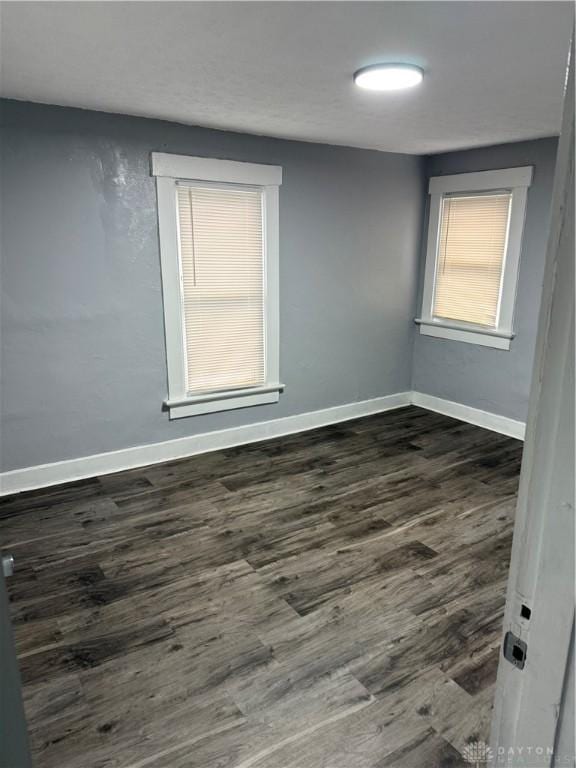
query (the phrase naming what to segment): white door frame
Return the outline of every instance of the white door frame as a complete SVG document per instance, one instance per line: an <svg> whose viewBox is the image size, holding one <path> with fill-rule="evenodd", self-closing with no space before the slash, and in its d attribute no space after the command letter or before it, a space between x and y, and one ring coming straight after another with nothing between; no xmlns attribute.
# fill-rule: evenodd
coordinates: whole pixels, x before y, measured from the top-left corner
<svg viewBox="0 0 576 768"><path fill-rule="evenodd" d="M553 755L565 684L574 685L572 680L565 680L574 621L574 227L574 58L572 51L569 76L565 96L563 127L558 150L550 231L546 256L546 268L516 518L503 633L511 632L527 644L525 666L520 670L501 656L498 672L489 761L493 765L547 768L556 765L572 768L574 756ZM531 611L530 619L521 615L522 605Z"/></svg>

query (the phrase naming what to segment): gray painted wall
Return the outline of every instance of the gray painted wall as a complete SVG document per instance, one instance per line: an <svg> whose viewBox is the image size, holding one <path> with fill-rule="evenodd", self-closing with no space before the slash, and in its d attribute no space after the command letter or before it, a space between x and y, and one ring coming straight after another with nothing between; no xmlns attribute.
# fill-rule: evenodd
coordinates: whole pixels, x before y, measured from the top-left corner
<svg viewBox="0 0 576 768"><path fill-rule="evenodd" d="M417 157L294 142L202 129L153 120L6 101L2 103L2 349L1 467L3 471L271 419L410 389L424 183L423 159ZM285 171L280 203L281 295L281 377L287 387L278 404L169 422L161 404L167 392L155 190L149 171L149 154L153 150L282 165Z"/></svg>
<svg viewBox="0 0 576 768"><path fill-rule="evenodd" d="M514 330L516 334L509 351L500 350L421 335L415 328L413 371L413 389L425 393L522 421L526 419L543 275L557 143L557 139L552 138L433 156L427 159L427 174L431 176L530 165L535 166L533 183L529 191L520 266ZM425 246L424 238L421 266L420 295L422 289Z"/></svg>

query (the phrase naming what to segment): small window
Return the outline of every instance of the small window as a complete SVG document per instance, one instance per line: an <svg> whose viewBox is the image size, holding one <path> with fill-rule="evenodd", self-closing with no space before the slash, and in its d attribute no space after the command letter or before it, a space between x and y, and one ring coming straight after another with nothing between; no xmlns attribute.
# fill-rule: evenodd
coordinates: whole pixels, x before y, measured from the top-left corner
<svg viewBox="0 0 576 768"><path fill-rule="evenodd" d="M513 332L513 317L527 190L531 182L532 167L431 178L429 190L431 194L428 241L422 316L417 321L423 334L509 350Z"/></svg>
<svg viewBox="0 0 576 768"><path fill-rule="evenodd" d="M281 388L278 373L278 189L281 182L281 169L276 167L153 153L153 171L157 182L169 393L166 402L172 418L277 402Z"/></svg>

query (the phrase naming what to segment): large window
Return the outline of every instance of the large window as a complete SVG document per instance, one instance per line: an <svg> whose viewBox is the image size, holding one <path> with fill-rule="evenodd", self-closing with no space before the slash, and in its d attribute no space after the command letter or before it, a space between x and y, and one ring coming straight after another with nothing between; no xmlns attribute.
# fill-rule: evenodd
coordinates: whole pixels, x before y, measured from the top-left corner
<svg viewBox="0 0 576 768"><path fill-rule="evenodd" d="M527 190L531 182L532 167L509 169L431 178L429 189L431 196L427 254L422 316L417 321L423 334L505 349L509 349L513 333L513 317Z"/></svg>
<svg viewBox="0 0 576 768"><path fill-rule="evenodd" d="M153 153L153 173L157 179L169 394L166 402L172 418L275 402L281 389L278 374L278 191L282 175L279 167Z"/></svg>

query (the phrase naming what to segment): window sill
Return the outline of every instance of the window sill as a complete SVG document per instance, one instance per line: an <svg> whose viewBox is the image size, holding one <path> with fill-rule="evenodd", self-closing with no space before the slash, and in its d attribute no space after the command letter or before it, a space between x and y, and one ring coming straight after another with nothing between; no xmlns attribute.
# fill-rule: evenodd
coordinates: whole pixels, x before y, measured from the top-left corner
<svg viewBox="0 0 576 768"><path fill-rule="evenodd" d="M511 341L514 335L510 333L505 333L501 331L493 331L470 325L444 322L419 318L414 321L420 326L420 334L457 341L504 350L509 350Z"/></svg>
<svg viewBox="0 0 576 768"><path fill-rule="evenodd" d="M181 399L167 399L164 404L169 411L169 419L174 419L206 414L217 412L278 402L280 393L284 388L283 384L278 383L256 388L250 388L210 393L186 397Z"/></svg>

